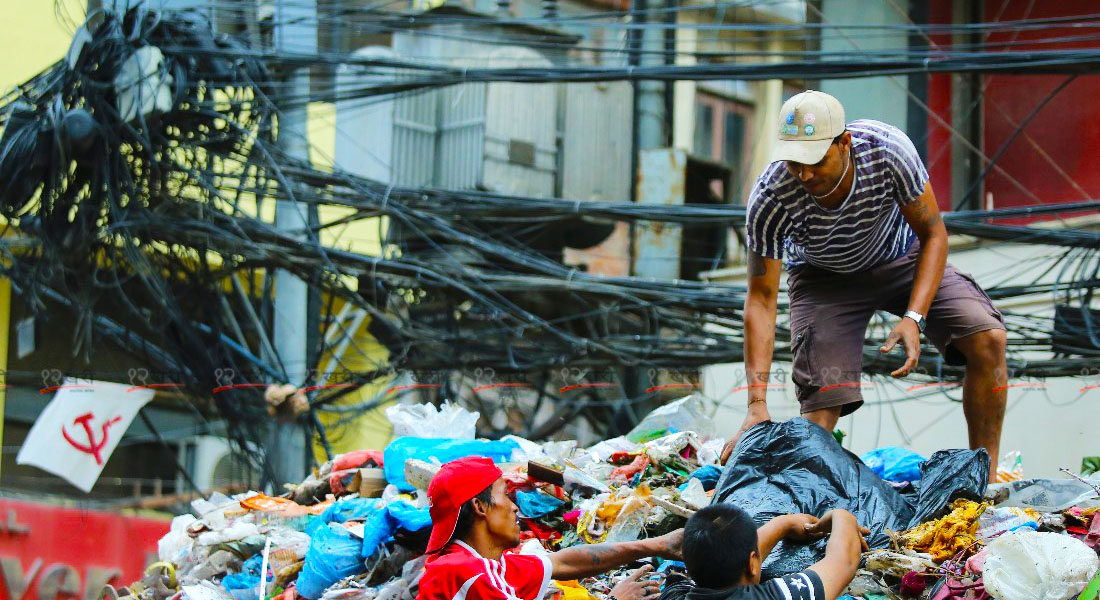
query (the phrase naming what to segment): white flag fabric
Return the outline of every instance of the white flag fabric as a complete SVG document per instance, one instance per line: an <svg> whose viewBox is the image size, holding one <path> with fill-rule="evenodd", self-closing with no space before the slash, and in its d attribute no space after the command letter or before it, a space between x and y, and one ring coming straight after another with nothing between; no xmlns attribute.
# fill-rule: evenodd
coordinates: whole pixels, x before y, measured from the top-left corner
<svg viewBox="0 0 1100 600"><path fill-rule="evenodd" d="M85 492L89 492L97 481L105 464L139 410L152 399L154 392L151 388L90 380L67 379L57 389L56 395L34 423L16 458L17 464L33 465L63 478Z"/></svg>

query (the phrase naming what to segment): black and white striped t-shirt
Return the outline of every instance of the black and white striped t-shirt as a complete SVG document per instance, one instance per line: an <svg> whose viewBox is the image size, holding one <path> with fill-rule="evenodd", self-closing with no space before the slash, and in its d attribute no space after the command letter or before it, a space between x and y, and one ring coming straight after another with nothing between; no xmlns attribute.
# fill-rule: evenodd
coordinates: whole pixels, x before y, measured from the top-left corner
<svg viewBox="0 0 1100 600"><path fill-rule="evenodd" d="M835 211L822 208L780 161L771 164L758 179L749 200L747 227L748 247L753 252L772 259L784 259L787 270L805 264L840 273L857 272L900 258L907 252L915 236L898 207L914 201L922 194L928 179L928 174L910 139L898 128L873 120L856 120L846 126L852 135L852 152L855 177L850 195Z"/></svg>
<svg viewBox="0 0 1100 600"><path fill-rule="evenodd" d="M695 585L691 580L684 579L673 582L671 576L659 600L826 600L823 582L818 574L811 569L805 571L769 580L756 585L741 586L720 590L706 588Z"/></svg>

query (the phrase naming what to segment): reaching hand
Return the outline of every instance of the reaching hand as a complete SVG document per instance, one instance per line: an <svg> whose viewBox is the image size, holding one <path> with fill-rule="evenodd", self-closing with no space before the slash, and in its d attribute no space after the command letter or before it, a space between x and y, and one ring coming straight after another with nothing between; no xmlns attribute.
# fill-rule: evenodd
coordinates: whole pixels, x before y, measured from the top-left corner
<svg viewBox="0 0 1100 600"><path fill-rule="evenodd" d="M610 591L610 595L613 600L654 600L660 596L660 585L659 581L644 578L651 573L653 569L652 565L647 564L631 573L616 584Z"/></svg>
<svg viewBox="0 0 1100 600"><path fill-rule="evenodd" d="M722 450L720 457L720 464L725 465L741 436L749 429L761 422L770 421L770 415L767 409L765 402L755 402L750 404L743 423L738 431L728 439Z"/></svg>
<svg viewBox="0 0 1100 600"><path fill-rule="evenodd" d="M892 372L891 376L896 378L905 376L916 366L920 353L920 331L916 322L909 318L902 318L888 335L884 344L879 351L884 354L889 353L900 340L906 355L906 361L900 368Z"/></svg>
<svg viewBox="0 0 1100 600"><path fill-rule="evenodd" d="M816 527L820 519L808 514L792 514L784 517L787 521L787 532L784 537L791 540L803 542L814 541L823 537L825 534L819 531Z"/></svg>
<svg viewBox="0 0 1100 600"><path fill-rule="evenodd" d="M815 536L811 539L817 539L830 534L834 531L834 527L842 527L847 526L854 527L859 532L862 551L869 551L869 546L864 536L871 534L869 528L860 526L854 515L843 509L835 509L827 512L814 524L806 528L809 536Z"/></svg>

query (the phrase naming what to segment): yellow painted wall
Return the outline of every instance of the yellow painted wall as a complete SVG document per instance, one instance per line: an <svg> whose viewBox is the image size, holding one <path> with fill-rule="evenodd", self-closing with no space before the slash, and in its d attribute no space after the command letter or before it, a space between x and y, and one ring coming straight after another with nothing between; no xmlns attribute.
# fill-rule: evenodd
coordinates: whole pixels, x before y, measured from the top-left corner
<svg viewBox="0 0 1100 600"><path fill-rule="evenodd" d="M83 22L86 2L73 0L0 0L0 92L5 92L40 73L65 55L69 47L73 31ZM334 427L333 447L338 453L359 448L382 448L389 439L391 428L380 410ZM311 160L318 169L331 170L335 144L335 107L328 103L314 103L309 108L308 134L311 142ZM321 237L323 244L368 255L381 255L379 219L374 218L325 230ZM387 352L367 333L365 322L356 335L356 345L341 356L346 368L353 370L373 370L388 359ZM6 367L9 316L8 301L9 282L0 279L0 365ZM357 404L385 389L389 381L365 387L341 400L339 404ZM324 206L320 215L322 222L340 218L352 211ZM339 421L339 415L326 414L323 419L327 424ZM0 415L3 414L3 388L0 386Z"/></svg>
<svg viewBox="0 0 1100 600"><path fill-rule="evenodd" d="M392 427L383 410L391 402L384 402L376 408L352 420L346 418L349 413L329 412L320 412L319 417L328 434L331 448L337 454L358 449L383 449L392 436ZM367 332L370 321L369 315L353 334L355 343L349 344L335 357L331 352L322 357L318 370L323 373L330 367L334 370L331 384L338 385L348 380L346 373L363 373L382 368L388 363L388 351ZM382 377L369 384L362 386L336 401L333 406L344 407L359 405L380 399L389 400L393 397L386 392L393 384L392 377ZM314 440L314 453L318 462L324 462L324 452L318 440ZM334 304L334 312L338 314L344 303L338 299ZM338 387L330 391L339 391Z"/></svg>
<svg viewBox="0 0 1100 600"><path fill-rule="evenodd" d="M83 21L85 3L72 0L57 0L58 9L55 14L55 0L0 0L0 53L0 90L6 91L15 85L23 82L44 70L63 56L68 49L74 27ZM58 17L71 18L73 25L59 21Z"/></svg>
<svg viewBox="0 0 1100 600"><path fill-rule="evenodd" d="M73 27L61 22L57 16L68 13L76 23L83 21L83 3L69 0L58 0L56 9L54 0L0 0L0 93L5 93L13 87L33 77L57 61L68 50ZM10 281L0 278L0 447L3 443L3 418L6 392L6 379L10 315Z"/></svg>

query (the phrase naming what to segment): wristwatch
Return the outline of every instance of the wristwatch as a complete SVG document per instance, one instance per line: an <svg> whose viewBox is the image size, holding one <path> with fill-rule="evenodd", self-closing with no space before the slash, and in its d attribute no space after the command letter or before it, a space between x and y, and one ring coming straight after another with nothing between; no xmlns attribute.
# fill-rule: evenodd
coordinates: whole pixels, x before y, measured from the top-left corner
<svg viewBox="0 0 1100 600"><path fill-rule="evenodd" d="M919 332L923 333L925 329L926 325L926 321L925 317L921 314L915 311L911 310L907 310L903 316L911 319L917 324Z"/></svg>

